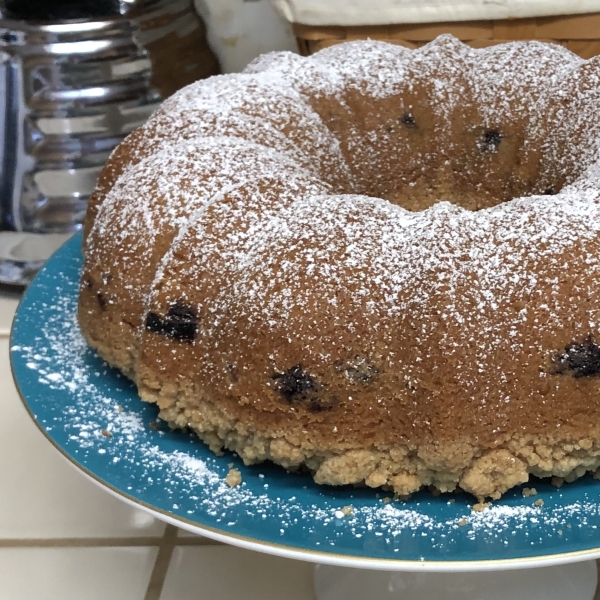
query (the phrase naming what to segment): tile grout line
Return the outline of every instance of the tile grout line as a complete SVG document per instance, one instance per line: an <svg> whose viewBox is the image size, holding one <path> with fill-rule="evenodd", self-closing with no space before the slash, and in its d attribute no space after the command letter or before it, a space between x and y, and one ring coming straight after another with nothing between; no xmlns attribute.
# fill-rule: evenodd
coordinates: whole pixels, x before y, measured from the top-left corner
<svg viewBox="0 0 600 600"><path fill-rule="evenodd" d="M161 546L164 542L164 536L162 537L142 537L120 538L34 538L0 539L0 548L26 548L77 547L81 548L88 547L142 547L146 546L151 547ZM198 536L198 538L177 538L173 545L182 546L198 546L221 545L221 542Z"/></svg>
<svg viewBox="0 0 600 600"><path fill-rule="evenodd" d="M160 600L160 598L171 560L171 557L176 544L178 534L178 530L174 525L167 524L165 530L148 584L144 598L144 600Z"/></svg>
<svg viewBox="0 0 600 600"><path fill-rule="evenodd" d="M131 538L46 538L30 539L26 538L16 539L0 539L0 548L26 548L71 547L118 547L159 546L162 542L163 537L133 537Z"/></svg>

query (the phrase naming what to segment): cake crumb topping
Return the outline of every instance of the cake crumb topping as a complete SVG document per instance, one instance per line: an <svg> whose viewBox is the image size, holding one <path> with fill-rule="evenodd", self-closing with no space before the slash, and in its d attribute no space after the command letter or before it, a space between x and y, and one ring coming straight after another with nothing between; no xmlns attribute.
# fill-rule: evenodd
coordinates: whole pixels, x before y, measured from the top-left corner
<svg viewBox="0 0 600 600"><path fill-rule="evenodd" d="M238 486L242 483L242 476L240 470L236 468L230 468L227 475L225 480L228 486L232 488Z"/></svg>

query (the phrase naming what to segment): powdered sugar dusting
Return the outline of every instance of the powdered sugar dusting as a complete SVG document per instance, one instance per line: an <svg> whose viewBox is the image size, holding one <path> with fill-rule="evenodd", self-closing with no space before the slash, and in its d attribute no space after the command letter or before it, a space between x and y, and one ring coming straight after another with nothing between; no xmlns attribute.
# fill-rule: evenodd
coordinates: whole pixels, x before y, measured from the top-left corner
<svg viewBox="0 0 600 600"><path fill-rule="evenodd" d="M540 379L539 368L548 350L543 341L563 330L567 317L584 334L596 335L600 326L600 309L586 304L585 299L600 296L600 206L593 197L581 198L576 187L556 196L519 199L495 208L473 212L442 202L421 213L412 213L379 199L355 196L307 196L271 212L242 195L238 203L216 203L193 219L163 259L149 309L160 314L182 294L205 314L195 345L197 373L185 376L226 394L234 388L221 367L224 355L240 372L236 385L247 394L251 388L243 369L260 355L264 336L273 341L293 336L302 346L269 342L269 355L256 370L264 379L301 361L319 373L342 358L349 334L354 335L353 352L367 357L375 346L384 350L377 364L394 382L393 387L417 389L448 360L453 360L451 387L455 397L470 398L473 413L456 415L457 423L472 422L483 437L499 435L476 424L490 412L517 419L527 391L534 403L540 395L522 382L526 376ZM426 417L427 409L417 403L413 408L384 397L370 410L385 423L397 416L418 423ZM165 379L175 382L183 375L175 364ZM498 353L513 356L512 363L495 360ZM556 274L567 269L570 276L559 281ZM575 251L582 258L574 265L569 258ZM337 425L352 412L337 414ZM413 344L413 332L418 332L418 345Z"/></svg>

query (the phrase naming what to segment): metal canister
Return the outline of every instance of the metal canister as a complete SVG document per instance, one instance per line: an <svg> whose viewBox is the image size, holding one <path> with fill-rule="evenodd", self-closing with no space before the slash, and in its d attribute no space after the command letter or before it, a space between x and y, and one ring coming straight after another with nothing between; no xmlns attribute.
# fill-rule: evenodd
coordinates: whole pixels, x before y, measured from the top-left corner
<svg viewBox="0 0 600 600"><path fill-rule="evenodd" d="M25 285L61 242L81 228L88 199L102 166L115 146L128 134L144 122L164 98L192 81L218 72L218 62L206 43L205 29L190 0L115 0L101 16L97 4L92 18L77 13L57 14L40 14L45 3L38 1L24 13L27 1L19 0L21 13L4 9L0 14L0 120L0 283Z"/></svg>

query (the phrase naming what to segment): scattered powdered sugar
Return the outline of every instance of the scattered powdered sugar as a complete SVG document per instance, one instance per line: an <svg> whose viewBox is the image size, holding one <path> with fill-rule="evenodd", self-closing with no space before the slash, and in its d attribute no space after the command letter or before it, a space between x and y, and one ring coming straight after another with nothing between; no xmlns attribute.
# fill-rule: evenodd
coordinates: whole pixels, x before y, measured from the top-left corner
<svg viewBox="0 0 600 600"><path fill-rule="evenodd" d="M561 538L571 528L587 528L592 534L599 529L598 521L600 510L597 503L584 501L559 504L549 509L531 504L513 505L494 504L479 512L466 510L460 516L448 519L441 518L433 512L426 509L404 508L401 502L397 505L390 503L379 506L355 509L349 517L342 517L342 511L335 512L338 520L343 518L350 528L358 535L367 531L378 537L383 536L400 537L408 530L417 536L426 537L434 549L438 544L441 548L454 536L463 536L470 541L480 543L484 540L497 539L505 547L511 544L511 538L517 534L525 538L537 539L543 543L550 538ZM405 504L409 506L414 502L409 501ZM527 545L532 545L528 539Z"/></svg>

